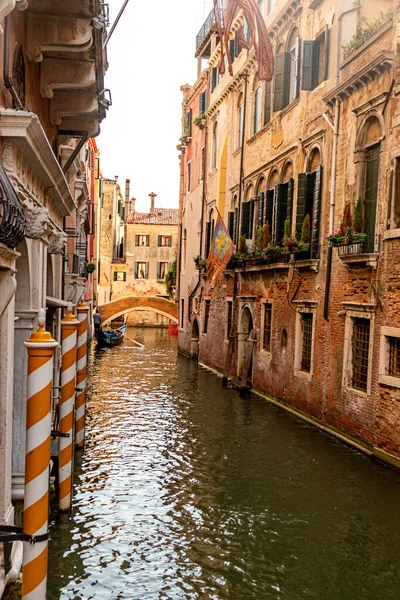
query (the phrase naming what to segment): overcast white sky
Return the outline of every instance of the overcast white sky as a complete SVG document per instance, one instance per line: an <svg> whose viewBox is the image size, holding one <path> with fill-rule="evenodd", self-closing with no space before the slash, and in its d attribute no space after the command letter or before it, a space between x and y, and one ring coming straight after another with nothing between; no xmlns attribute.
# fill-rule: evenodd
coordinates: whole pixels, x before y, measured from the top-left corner
<svg viewBox="0 0 400 600"><path fill-rule="evenodd" d="M197 61L194 57L196 35L212 8L212 0L130 0L107 48L109 68L106 77L106 87L111 89L113 104L101 126L101 133L97 140L101 156L101 167L104 177L112 178L117 174L123 194L125 189L125 178L131 178L131 195L137 199L136 210L147 212L150 200L148 194L153 191L157 194L156 206L177 207L179 198L179 169L177 145L181 134L181 110L182 94L179 87L185 83L194 84L197 73ZM124 0L109 0L112 23Z"/></svg>

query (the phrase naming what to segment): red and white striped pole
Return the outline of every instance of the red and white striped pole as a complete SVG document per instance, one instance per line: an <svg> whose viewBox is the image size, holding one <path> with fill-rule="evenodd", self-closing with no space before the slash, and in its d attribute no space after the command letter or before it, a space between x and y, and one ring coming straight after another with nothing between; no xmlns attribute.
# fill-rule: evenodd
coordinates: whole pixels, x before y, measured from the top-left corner
<svg viewBox="0 0 400 600"><path fill-rule="evenodd" d="M24 502L24 528L23 571L22 598L26 600L45 600L46 596L48 553L49 474L51 434L51 409L54 351L58 344L45 329L45 310L39 309L39 327L25 343L28 353L27 407L26 432L25 491Z"/></svg>
<svg viewBox="0 0 400 600"><path fill-rule="evenodd" d="M77 307L78 329L77 356L77 377L76 382L77 392L76 396L75 435L75 443L78 448L84 448L85 426L85 413L86 391L87 363L87 348L88 326L88 317L89 307L82 297L81 301Z"/></svg>
<svg viewBox="0 0 400 600"><path fill-rule="evenodd" d="M61 511L67 511L71 508L72 488L73 437L74 431L74 421L76 374L77 348L77 327L79 322L72 313L72 304L69 303L68 310L61 323L62 346L61 375L61 397L59 409L59 430L62 435L59 439L59 507Z"/></svg>

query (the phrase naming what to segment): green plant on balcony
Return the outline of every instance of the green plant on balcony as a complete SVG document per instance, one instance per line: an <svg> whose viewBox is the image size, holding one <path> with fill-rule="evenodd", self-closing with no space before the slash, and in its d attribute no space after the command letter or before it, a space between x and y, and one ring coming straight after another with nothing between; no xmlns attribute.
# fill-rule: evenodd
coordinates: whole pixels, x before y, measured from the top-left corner
<svg viewBox="0 0 400 600"><path fill-rule="evenodd" d="M380 16L372 22L368 24L368 21L361 23L357 26L355 33L348 43L342 46L343 54L344 59L353 51L357 49L363 45L375 32L385 21L393 18L393 11L394 10L390 9L385 15L381 10Z"/></svg>
<svg viewBox="0 0 400 600"><path fill-rule="evenodd" d="M207 260L200 255L197 255L197 256L193 258L195 265L196 269L201 270L199 271L203 270L206 266Z"/></svg>
<svg viewBox="0 0 400 600"><path fill-rule="evenodd" d="M362 211L362 203L360 195L356 202L353 215L351 213L351 207L349 202L345 203L344 214L339 229L334 230L333 234L328 236L328 240L332 246L342 246L352 244L360 244L365 242L367 236L365 232L363 232L364 226Z"/></svg>
<svg viewBox="0 0 400 600"><path fill-rule="evenodd" d="M95 271L96 267L95 263L90 262L86 264L86 269L88 273L93 273Z"/></svg>
<svg viewBox="0 0 400 600"><path fill-rule="evenodd" d="M201 129L203 129L205 125L206 121L206 117L205 113L201 113L193 120L193 124L197 126Z"/></svg>

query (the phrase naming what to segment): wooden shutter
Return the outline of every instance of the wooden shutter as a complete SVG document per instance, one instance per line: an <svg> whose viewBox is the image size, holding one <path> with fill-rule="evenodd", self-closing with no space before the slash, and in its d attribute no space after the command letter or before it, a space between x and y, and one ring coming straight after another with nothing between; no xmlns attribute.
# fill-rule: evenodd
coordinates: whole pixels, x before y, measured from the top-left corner
<svg viewBox="0 0 400 600"><path fill-rule="evenodd" d="M163 236L159 235L158 236L158 247L161 247L161 237Z"/></svg>
<svg viewBox="0 0 400 600"><path fill-rule="evenodd" d="M168 237L168 247L172 247L172 235L171 235L169 236Z"/></svg>
<svg viewBox="0 0 400 600"><path fill-rule="evenodd" d="M283 239L284 235L284 225L287 215L287 205L288 187L288 183L284 184L278 184L276 187L277 191L276 195L277 209L276 211L277 215L277 220L276 229L277 237L276 239L277 243L281 243Z"/></svg>
<svg viewBox="0 0 400 600"><path fill-rule="evenodd" d="M300 38L301 37L297 36L295 41L294 64L294 80L293 95L293 99L299 98L300 84Z"/></svg>
<svg viewBox="0 0 400 600"><path fill-rule="evenodd" d="M238 212L238 208L235 208L234 210L233 229L233 240L235 246L237 243L237 228Z"/></svg>
<svg viewBox="0 0 400 600"><path fill-rule="evenodd" d="M272 230L273 210L273 206L274 190L272 189L273 190L268 190L266 193L265 204L265 223L268 221L270 234L272 234Z"/></svg>
<svg viewBox="0 0 400 600"><path fill-rule="evenodd" d="M292 178L288 180L287 187L287 208L286 219L289 219L292 227L293 219L293 201L294 183L294 179Z"/></svg>
<svg viewBox="0 0 400 600"><path fill-rule="evenodd" d="M290 78L290 68L291 58L290 53L286 52L285 53L276 55L276 65L274 85L274 103L273 110L276 111L281 110L287 106L289 102Z"/></svg>
<svg viewBox="0 0 400 600"><path fill-rule="evenodd" d="M264 107L264 125L268 123L271 119L271 83L272 82L269 81L265 82L265 88Z"/></svg>
<svg viewBox="0 0 400 600"><path fill-rule="evenodd" d="M271 240L273 244L279 243L278 234L278 203L279 189L277 184L273 189L272 206L272 223L270 226Z"/></svg>
<svg viewBox="0 0 400 600"><path fill-rule="evenodd" d="M233 226L234 228L234 213L235 212L232 211L228 212L228 232L232 240L233 240L234 235L233 230L234 232Z"/></svg>
<svg viewBox="0 0 400 600"><path fill-rule="evenodd" d="M315 183L314 188L313 209L312 221L311 240L311 258L319 258L319 246L320 224L321 211L322 193L322 178L323 170L322 166L318 166L315 172Z"/></svg>
<svg viewBox="0 0 400 600"><path fill-rule="evenodd" d="M135 246L139 246L139 235L136 234L135 237Z"/></svg>
<svg viewBox="0 0 400 600"><path fill-rule="evenodd" d="M252 239L253 237L253 232L254 212L254 198L249 201L250 208L249 217L249 223L248 230L247 239Z"/></svg>
<svg viewBox="0 0 400 600"><path fill-rule="evenodd" d="M323 75L323 79L326 80L328 79L329 59L329 43L330 39L329 32L329 28L326 24L324 34L324 64Z"/></svg>
<svg viewBox="0 0 400 600"><path fill-rule="evenodd" d="M211 223L212 222L208 221L206 223L206 236L205 253L205 257L208 258L209 253L210 249L211 229Z"/></svg>
<svg viewBox="0 0 400 600"><path fill-rule="evenodd" d="M367 235L367 239L364 247L369 252L374 252L375 238L376 217L378 193L379 171L379 159L380 143L367 150L367 155L365 193L364 215L365 227L365 232Z"/></svg>
<svg viewBox="0 0 400 600"><path fill-rule="evenodd" d="M113 280L116 281L117 281L117 271L114 271L113 276Z"/></svg>
<svg viewBox="0 0 400 600"><path fill-rule="evenodd" d="M235 39L229 41L229 50L231 63L233 63L235 59Z"/></svg>
<svg viewBox="0 0 400 600"><path fill-rule="evenodd" d="M217 67L213 67L212 72L211 90L212 91L214 90L217 84Z"/></svg>
<svg viewBox="0 0 400 600"><path fill-rule="evenodd" d="M126 272L127 271L123 272L123 281L126 282Z"/></svg>
<svg viewBox="0 0 400 600"><path fill-rule="evenodd" d="M146 235L146 246L149 246L150 245L149 240L150 242L150 236L148 235Z"/></svg>
<svg viewBox="0 0 400 600"><path fill-rule="evenodd" d="M241 231L241 235L245 235L247 239L247 237L249 229L250 211L250 202L243 202L242 207Z"/></svg>
<svg viewBox="0 0 400 600"><path fill-rule="evenodd" d="M264 206L265 202L264 201L264 196L265 198L264 192L261 192L260 195L259 202L258 221L258 228L262 227L264 224Z"/></svg>
<svg viewBox="0 0 400 600"><path fill-rule="evenodd" d="M161 263L159 262L157 262L157 278L158 280L161 279Z"/></svg>
<svg viewBox="0 0 400 600"><path fill-rule="evenodd" d="M313 74L314 70L314 59L316 43L315 41L304 41L303 44L302 69L302 90L312 90L314 87L314 80L315 78Z"/></svg>
<svg viewBox="0 0 400 600"><path fill-rule="evenodd" d="M149 275L149 264L150 263L146 262L145 273L145 278L148 279Z"/></svg>
<svg viewBox="0 0 400 600"><path fill-rule="evenodd" d="M310 221L312 226L313 206L313 195L314 189L315 173L307 174L303 173L298 176L297 210L296 213L296 232L300 237L304 219L307 214L310 216Z"/></svg>
<svg viewBox="0 0 400 600"><path fill-rule="evenodd" d="M138 262L135 262L135 277L137 280L138 276Z"/></svg>

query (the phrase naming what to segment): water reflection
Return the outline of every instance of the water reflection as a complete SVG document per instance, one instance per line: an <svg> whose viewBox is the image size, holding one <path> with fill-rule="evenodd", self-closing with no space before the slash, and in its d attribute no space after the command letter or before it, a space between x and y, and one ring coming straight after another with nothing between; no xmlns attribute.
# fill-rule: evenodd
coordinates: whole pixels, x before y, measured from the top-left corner
<svg viewBox="0 0 400 600"><path fill-rule="evenodd" d="M143 350L130 343L92 355L87 444L76 477L73 519L69 527L54 523L52 534L49 598L142 600L147 599L292 599L303 598L397 600L400 569L399 474L374 463L335 440L256 398L242 399L233 390L222 390L220 380L194 363L176 355L176 342L160 330L130 330L128 335L146 345Z"/></svg>

